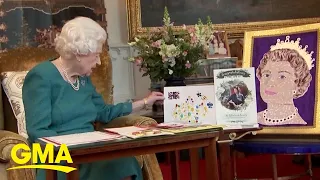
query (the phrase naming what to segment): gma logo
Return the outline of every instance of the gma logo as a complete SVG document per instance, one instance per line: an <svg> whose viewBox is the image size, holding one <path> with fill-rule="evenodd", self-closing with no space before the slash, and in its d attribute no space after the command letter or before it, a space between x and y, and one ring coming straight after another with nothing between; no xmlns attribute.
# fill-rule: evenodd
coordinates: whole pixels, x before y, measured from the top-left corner
<svg viewBox="0 0 320 180"><path fill-rule="evenodd" d="M66 145L64 144L61 145L59 150L55 159L54 158L54 145L52 144L46 144L45 148L43 153L39 143L35 143L33 144L32 145L32 153L29 146L25 144L18 144L13 147L11 151L11 155L12 159L15 163L19 164L20 166L9 168L6 170L23 169L29 169L27 168L36 169L47 169L59 171L67 173L68 173L77 169L75 168L66 166L58 165L42 165L47 162L49 164L57 164L61 162L61 161L65 161L68 163L73 163L73 162L68 149ZM25 151L21 152L21 158L17 156L17 153L20 149ZM24 165L30 161L31 160L33 161L31 161L33 165ZM41 164L36 165L38 164L37 163L43 163ZM40 162L37 161L40 160Z"/></svg>

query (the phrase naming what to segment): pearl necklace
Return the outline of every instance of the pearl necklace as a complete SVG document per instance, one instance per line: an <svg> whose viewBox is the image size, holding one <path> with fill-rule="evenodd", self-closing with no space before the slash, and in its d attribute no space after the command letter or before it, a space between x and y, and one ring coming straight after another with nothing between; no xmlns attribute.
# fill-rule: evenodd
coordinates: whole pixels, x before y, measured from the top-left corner
<svg viewBox="0 0 320 180"><path fill-rule="evenodd" d="M276 119L272 119L267 117L267 113L268 111L267 109L263 111L263 117L266 122L275 123L281 123L286 121L291 120L297 115L298 111L297 107L296 109L295 107L295 111L290 115L284 118Z"/></svg>
<svg viewBox="0 0 320 180"><path fill-rule="evenodd" d="M70 79L68 74L64 67L63 68L62 62L60 62L60 66L62 67L62 71L68 82L72 87L74 90L78 91L80 86L79 85L79 79L77 76L76 81L76 86L75 86ZM61 59L59 60L61 61Z"/></svg>

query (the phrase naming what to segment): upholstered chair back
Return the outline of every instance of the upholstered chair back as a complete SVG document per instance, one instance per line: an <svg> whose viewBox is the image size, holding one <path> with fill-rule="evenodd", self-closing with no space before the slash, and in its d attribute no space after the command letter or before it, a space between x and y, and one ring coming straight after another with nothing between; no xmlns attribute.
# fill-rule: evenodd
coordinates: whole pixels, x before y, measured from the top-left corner
<svg viewBox="0 0 320 180"><path fill-rule="evenodd" d="M0 53L0 71L1 75L6 74L5 72L13 72L28 71L37 64L43 61L50 59L55 58L59 56L53 48L47 48L25 47L19 47L21 48L11 49L6 52ZM92 74L91 78L98 92L102 94L104 99L106 103L113 103L113 99L112 72L112 66L109 55L108 50L104 49L103 53L101 55L101 65L96 68ZM19 112L19 106L14 106L16 101L12 100L9 102L8 98L4 92L2 87L2 91L1 96L2 103L0 103L0 122L4 120L6 121L1 123L4 124L4 129L13 132L17 132L17 121L13 113L13 111ZM21 80L20 83L24 83ZM2 76L2 80L4 77Z"/></svg>

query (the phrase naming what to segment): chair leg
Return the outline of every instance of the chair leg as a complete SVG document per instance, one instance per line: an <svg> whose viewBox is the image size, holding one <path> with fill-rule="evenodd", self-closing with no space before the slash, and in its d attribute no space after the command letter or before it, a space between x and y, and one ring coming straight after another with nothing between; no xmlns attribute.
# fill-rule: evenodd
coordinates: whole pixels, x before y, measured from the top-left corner
<svg viewBox="0 0 320 180"><path fill-rule="evenodd" d="M236 151L234 150L232 150L233 165L234 176L234 180L237 180L237 172L236 157Z"/></svg>
<svg viewBox="0 0 320 180"><path fill-rule="evenodd" d="M313 176L312 165L311 154L307 154L307 155L308 169L309 170L307 170L311 178Z"/></svg>
<svg viewBox="0 0 320 180"><path fill-rule="evenodd" d="M273 174L273 180L278 180L277 168L277 164L276 155L274 154L272 154L272 160Z"/></svg>
<svg viewBox="0 0 320 180"><path fill-rule="evenodd" d="M170 152L165 152L165 163L168 165L170 165L171 159Z"/></svg>

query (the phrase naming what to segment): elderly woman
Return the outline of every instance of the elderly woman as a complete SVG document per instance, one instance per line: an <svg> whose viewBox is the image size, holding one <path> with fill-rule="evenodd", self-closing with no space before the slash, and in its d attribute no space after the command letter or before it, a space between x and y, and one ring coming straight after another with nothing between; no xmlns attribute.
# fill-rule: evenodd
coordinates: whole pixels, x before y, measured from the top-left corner
<svg viewBox="0 0 320 180"><path fill-rule="evenodd" d="M264 102L268 104L266 109L258 113L258 120L259 124L271 126L280 125L298 124L303 125L307 124L305 120L303 120L299 113L297 108L296 108L293 100L303 96L308 90L312 77L305 61L301 55L294 49L276 49L278 50L269 51L264 54L256 71L256 75L260 82L260 94Z"/></svg>
<svg viewBox="0 0 320 180"><path fill-rule="evenodd" d="M106 32L101 26L91 19L83 17L78 17L69 21L63 26L61 34L55 38L55 47L60 56L56 59L49 60L39 64L29 71L25 79L23 87L23 100L25 108L26 124L28 134L30 142L34 142L37 138L42 137L95 131L92 122L99 121L106 123L117 117L127 115L134 111L142 109L145 105L154 103L155 101L164 99L162 93L153 92L147 98L133 103L120 103L116 105L111 105L105 104L101 95L97 93L89 77L96 65L101 63L99 56L102 50L102 46L106 40ZM108 179L112 180L133 179L139 180L142 179L142 173L139 165L134 157L124 158L80 165L80 180L103 180ZM37 170L37 180L45 180L45 174L44 170ZM58 173L58 180L66 179L65 173ZM79 84L79 81L85 82L85 85Z"/></svg>

